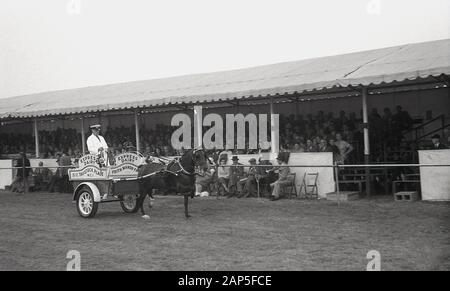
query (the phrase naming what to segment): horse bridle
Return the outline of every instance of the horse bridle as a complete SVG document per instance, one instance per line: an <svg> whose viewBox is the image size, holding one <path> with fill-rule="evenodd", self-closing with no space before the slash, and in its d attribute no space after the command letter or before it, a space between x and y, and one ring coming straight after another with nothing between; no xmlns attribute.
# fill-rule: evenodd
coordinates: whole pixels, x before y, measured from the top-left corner
<svg viewBox="0 0 450 291"><path fill-rule="evenodd" d="M173 160L177 163L181 170L180 171L187 175L191 175L190 176L198 174L199 175L200 175L195 169L198 166L194 166L194 171L195 172L190 172L185 169L180 162L181 161L177 158L178 159ZM196 148L194 151L193 149L193 156L199 151L203 151L201 149L197 150ZM195 164L196 162L193 157L192 158L191 156L191 161Z"/></svg>

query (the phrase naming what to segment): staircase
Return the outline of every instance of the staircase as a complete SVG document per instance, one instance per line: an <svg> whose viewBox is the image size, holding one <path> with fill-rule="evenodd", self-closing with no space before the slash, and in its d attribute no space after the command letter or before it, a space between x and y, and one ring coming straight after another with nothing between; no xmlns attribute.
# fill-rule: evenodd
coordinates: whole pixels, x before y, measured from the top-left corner
<svg viewBox="0 0 450 291"><path fill-rule="evenodd" d="M413 134L414 139L413 141L416 145L416 149L425 149L429 145L429 141L432 135L436 134L440 134L443 139L445 136L445 130L450 127L450 120L448 123L446 120L446 115L441 115L424 123L412 129L411 131Z"/></svg>
<svg viewBox="0 0 450 291"><path fill-rule="evenodd" d="M395 140L395 138L384 140L383 143L374 145L372 151L375 156L382 157L382 161L375 161L378 162L399 162L399 160L409 163L418 163L418 154L416 150L429 148L431 136L435 134L440 134L442 138L444 138L446 129L450 127L450 121L446 121L446 115L441 115L426 122L423 122L417 126L403 132L402 133L403 138L400 140Z"/></svg>

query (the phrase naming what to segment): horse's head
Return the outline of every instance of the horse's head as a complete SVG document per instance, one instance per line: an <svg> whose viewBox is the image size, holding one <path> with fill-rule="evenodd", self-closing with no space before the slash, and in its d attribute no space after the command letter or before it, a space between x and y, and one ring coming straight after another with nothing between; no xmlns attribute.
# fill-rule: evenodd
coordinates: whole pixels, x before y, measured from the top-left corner
<svg viewBox="0 0 450 291"><path fill-rule="evenodd" d="M202 149L192 149L187 151L182 155L178 161L179 164L182 168L186 172L190 174L200 174L202 175L208 168L208 161L206 152Z"/></svg>
<svg viewBox="0 0 450 291"><path fill-rule="evenodd" d="M208 168L208 160L207 155L205 150L201 149L197 149L192 151L192 160L194 168L196 173L204 173Z"/></svg>

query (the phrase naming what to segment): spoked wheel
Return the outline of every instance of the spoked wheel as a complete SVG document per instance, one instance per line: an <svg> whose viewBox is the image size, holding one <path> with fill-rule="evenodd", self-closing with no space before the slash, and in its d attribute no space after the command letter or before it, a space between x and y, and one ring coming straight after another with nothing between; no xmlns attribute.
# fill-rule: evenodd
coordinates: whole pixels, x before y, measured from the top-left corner
<svg viewBox="0 0 450 291"><path fill-rule="evenodd" d="M124 194L123 196L123 200L121 201L120 202L122 208L125 213L133 213L137 212L138 208L137 200L137 196L134 194Z"/></svg>
<svg viewBox="0 0 450 291"><path fill-rule="evenodd" d="M94 202L94 197L91 190L87 187L83 187L85 188L82 188L79 195L78 194L77 203L77 208L79 215L85 218L89 218L94 217L98 209L98 202Z"/></svg>

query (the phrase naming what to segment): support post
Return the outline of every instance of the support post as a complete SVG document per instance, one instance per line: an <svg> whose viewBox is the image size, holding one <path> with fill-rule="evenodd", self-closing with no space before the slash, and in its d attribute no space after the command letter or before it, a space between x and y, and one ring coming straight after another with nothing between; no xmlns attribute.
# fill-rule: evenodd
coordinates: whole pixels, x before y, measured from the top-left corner
<svg viewBox="0 0 450 291"><path fill-rule="evenodd" d="M202 148L203 144L203 127L202 123L203 117L202 106L194 106L194 133L194 147L195 149Z"/></svg>
<svg viewBox="0 0 450 291"><path fill-rule="evenodd" d="M26 153L25 151L22 157L21 156L22 160L22 178L23 190L26 195L28 192L28 176L26 174L27 169L26 168L25 161Z"/></svg>
<svg viewBox="0 0 450 291"><path fill-rule="evenodd" d="M337 201L338 207L340 204L340 195L339 178L339 165L336 161L334 164L335 178L336 188Z"/></svg>
<svg viewBox="0 0 450 291"><path fill-rule="evenodd" d="M364 162L365 164L369 164L370 160L370 148L369 131L368 114L368 110L367 99L368 91L366 87L362 87L362 108L363 114L364 136ZM366 166L365 170L366 190L367 196L371 196L370 174L370 168Z"/></svg>
<svg viewBox="0 0 450 291"><path fill-rule="evenodd" d="M277 116L275 116L273 100L273 97L270 97L270 110L271 130L271 153L274 157L279 151L279 141L277 137L276 131L278 130L278 121L279 121Z"/></svg>
<svg viewBox="0 0 450 291"><path fill-rule="evenodd" d="M81 118L81 135L82 151L82 156L86 154L86 147L85 134L84 117L83 115Z"/></svg>
<svg viewBox="0 0 450 291"><path fill-rule="evenodd" d="M36 158L39 158L40 156L39 142L39 138L38 127L37 118L35 118L34 121L34 126L35 144L35 154Z"/></svg>
<svg viewBox="0 0 450 291"><path fill-rule="evenodd" d="M140 152L140 138L139 129L139 125L138 110L135 110L135 126L136 142L136 148L137 152Z"/></svg>

